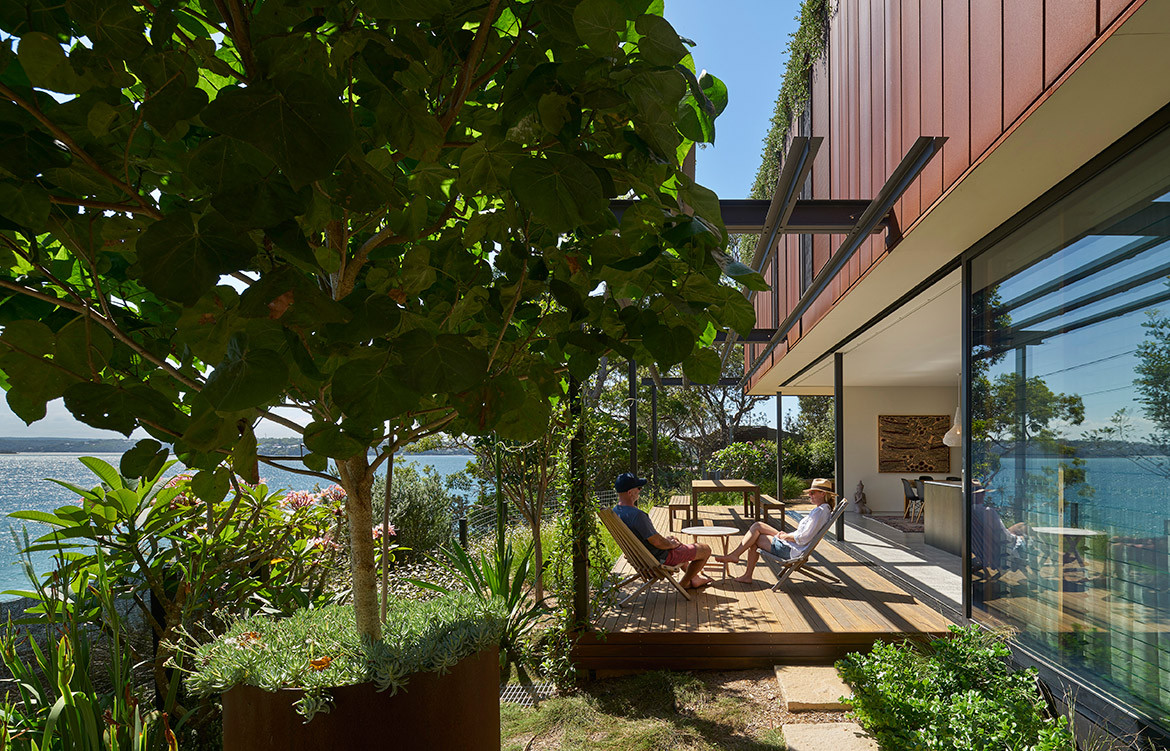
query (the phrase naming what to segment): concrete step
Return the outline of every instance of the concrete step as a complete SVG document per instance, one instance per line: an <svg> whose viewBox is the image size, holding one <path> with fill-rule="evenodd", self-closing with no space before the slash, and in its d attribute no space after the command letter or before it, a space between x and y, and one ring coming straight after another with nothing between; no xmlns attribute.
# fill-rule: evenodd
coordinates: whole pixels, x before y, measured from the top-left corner
<svg viewBox="0 0 1170 751"><path fill-rule="evenodd" d="M781 727L788 751L879 751L879 747L874 739L866 734L860 726L854 723L845 722L841 723L787 724Z"/></svg>
<svg viewBox="0 0 1170 751"><path fill-rule="evenodd" d="M790 712L813 711L843 711L850 708L841 702L839 698L852 696L851 689L840 678L835 668L831 666L791 666L777 665L774 669L780 688L782 706Z"/></svg>

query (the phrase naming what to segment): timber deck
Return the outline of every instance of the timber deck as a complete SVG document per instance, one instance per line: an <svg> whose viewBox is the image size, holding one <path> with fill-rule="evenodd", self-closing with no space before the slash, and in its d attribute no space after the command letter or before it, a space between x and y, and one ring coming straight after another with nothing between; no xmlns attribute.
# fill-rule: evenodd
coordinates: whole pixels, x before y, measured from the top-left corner
<svg viewBox="0 0 1170 751"><path fill-rule="evenodd" d="M789 664L828 664L852 651L867 651L877 640L899 640L906 637L927 638L944 634L952 622L881 575L878 569L847 554L837 546L829 533L811 556L816 567L842 580L840 584L822 582L797 572L776 592L770 591L777 577L767 564L757 566L752 585L721 579L722 571L705 571L717 581L686 600L666 582L658 582L623 607L613 606L593 616L599 634L583 636L573 654L581 667L597 671L653 669L734 669ZM738 507L702 506L699 513L706 525L736 526L745 531L750 522ZM652 509L651 519L659 531L668 530L666 507ZM612 571L619 581L634 572L621 556ZM730 577L742 574L743 564L730 564ZM720 553L720 541L705 537L716 553ZM627 595L639 585L638 581L622 589ZM786 529L791 530L796 520L788 514Z"/></svg>

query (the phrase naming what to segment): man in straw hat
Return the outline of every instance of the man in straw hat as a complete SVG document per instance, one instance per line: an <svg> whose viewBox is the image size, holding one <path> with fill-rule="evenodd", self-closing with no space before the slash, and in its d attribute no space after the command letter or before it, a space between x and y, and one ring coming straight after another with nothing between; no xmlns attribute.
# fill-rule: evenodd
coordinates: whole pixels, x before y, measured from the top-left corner
<svg viewBox="0 0 1170 751"><path fill-rule="evenodd" d="M753 581L752 575L759 558L758 549L768 550L771 554L783 559L792 559L804 554L816 535L829 520L836 502L833 480L819 478L813 480L808 491L810 500L815 506L802 520L792 533L783 532L763 522L755 522L744 537L740 545L725 555L714 557L720 563L737 563L742 552L748 551L745 573L734 580L748 584Z"/></svg>

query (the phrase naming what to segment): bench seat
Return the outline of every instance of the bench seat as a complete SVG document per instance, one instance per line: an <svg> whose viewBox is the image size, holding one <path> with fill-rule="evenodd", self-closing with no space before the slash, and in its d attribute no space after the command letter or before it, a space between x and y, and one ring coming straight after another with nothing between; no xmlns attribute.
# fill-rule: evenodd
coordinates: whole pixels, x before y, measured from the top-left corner
<svg viewBox="0 0 1170 751"><path fill-rule="evenodd" d="M677 512L681 512L684 521L687 519L691 504L691 498L687 495L673 495L668 503L669 517L669 530L674 532L674 525Z"/></svg>
<svg viewBox="0 0 1170 751"><path fill-rule="evenodd" d="M785 524L785 505L784 501L778 500L774 497L766 494L761 494L760 498L761 506L761 515L764 522L769 524L768 511L778 509L780 513L779 528L783 532Z"/></svg>

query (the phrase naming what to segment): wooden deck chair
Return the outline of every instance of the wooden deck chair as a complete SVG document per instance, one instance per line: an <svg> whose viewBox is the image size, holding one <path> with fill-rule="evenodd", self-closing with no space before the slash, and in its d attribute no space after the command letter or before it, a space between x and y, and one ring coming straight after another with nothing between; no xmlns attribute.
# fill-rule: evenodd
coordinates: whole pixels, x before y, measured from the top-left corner
<svg viewBox="0 0 1170 751"><path fill-rule="evenodd" d="M829 529L833 527L850 503L849 499L839 499L837 507L831 515L829 519L817 533L804 553L796 558L784 559L774 555L768 551L761 549L759 552L762 558L777 565L782 569L777 582L772 588L774 592L796 571L831 582L840 583L840 579L831 575L806 566L811 554Z"/></svg>
<svg viewBox="0 0 1170 751"><path fill-rule="evenodd" d="M685 597L690 600L691 596L673 576L683 570L685 566L668 566L658 561L649 551L643 543L616 514L612 508L598 508L598 513L603 523L615 540L628 561L636 573L617 585L618 589L637 579L643 579L645 583L632 594L620 601L619 606L623 606L658 580L667 580Z"/></svg>

